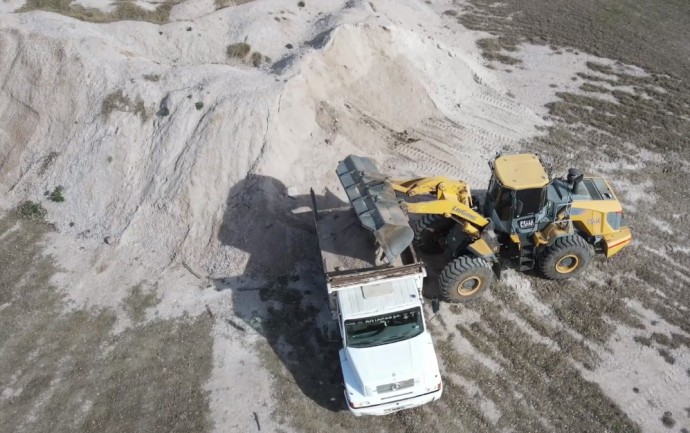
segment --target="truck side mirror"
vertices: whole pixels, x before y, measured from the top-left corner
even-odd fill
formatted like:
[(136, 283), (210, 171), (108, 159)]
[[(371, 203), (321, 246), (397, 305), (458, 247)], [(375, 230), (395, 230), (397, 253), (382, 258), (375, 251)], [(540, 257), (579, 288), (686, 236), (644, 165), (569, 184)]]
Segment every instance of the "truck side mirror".
[(516, 215), (514, 216), (521, 216), (524, 204), (523, 203), (521, 200), (517, 200), (516, 207)]
[(338, 321), (333, 320), (326, 323), (322, 326), (322, 335), (325, 340), (331, 342), (336, 342), (341, 340), (340, 329)]

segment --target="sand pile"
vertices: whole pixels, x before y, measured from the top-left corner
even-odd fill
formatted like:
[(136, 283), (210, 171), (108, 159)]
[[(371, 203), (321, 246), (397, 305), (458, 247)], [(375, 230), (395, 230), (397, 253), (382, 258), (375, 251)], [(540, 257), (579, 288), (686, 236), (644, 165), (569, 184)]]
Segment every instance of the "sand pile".
[[(291, 214), (308, 203), (287, 197), (287, 186), (293, 195), (305, 197), (312, 186), (321, 194), (327, 188), (337, 194), (338, 184), (333, 172), (338, 160), (352, 152), (373, 156), (393, 175), (449, 174), (475, 182), (486, 180), (485, 159), (497, 150), (533, 133), (540, 119), (505, 96), (505, 91), (487, 84), (474, 56), (467, 53), (472, 41), (444, 40), (431, 25), (427, 36), (412, 28), (439, 16), (414, 4), (398, 6), (382, 17), (367, 5), (324, 2), (309, 10), (290, 11), (288, 25), (275, 17), (280, 9), (270, 1), (243, 5), (241, 15), (226, 9), (188, 21), (159, 26), (137, 22), (90, 24), (43, 12), (3, 16), (0, 36), (2, 96), (1, 112), (1, 188), (9, 207), (23, 200), (45, 201), (43, 192), (64, 187), (65, 203), (45, 203), (60, 235), (90, 253), (65, 264), (84, 289), (73, 294), (107, 304), (118, 299), (117, 293), (103, 296), (89, 289), (116, 278), (123, 288), (141, 279), (156, 280), (164, 270), (184, 263), (202, 277), (234, 277), (258, 273), (269, 279), (283, 273), (307, 253), (309, 219)], [(247, 41), (247, 55), (227, 55), (227, 46)], [(263, 56), (259, 67), (250, 65), (256, 56)]]

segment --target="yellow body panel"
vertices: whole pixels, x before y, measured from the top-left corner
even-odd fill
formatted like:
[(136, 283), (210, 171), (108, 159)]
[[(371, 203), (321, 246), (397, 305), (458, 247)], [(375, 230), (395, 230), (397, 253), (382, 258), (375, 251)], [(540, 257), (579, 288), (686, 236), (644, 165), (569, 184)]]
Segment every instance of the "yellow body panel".
[(557, 223), (550, 223), (545, 229), (540, 232), (535, 232), (533, 236), (533, 241), (537, 246), (542, 245), (548, 245), (552, 243), (555, 239), (561, 236), (571, 233), (571, 230), (565, 230), (559, 227)]
[(510, 235), (510, 240), (520, 248), (521, 247), (521, 243), (518, 235), (514, 233)]
[(606, 218), (609, 213), (622, 212), (621, 204), (616, 200), (578, 200), (573, 202), (571, 212), (571, 220), (577, 225), (579, 229), (592, 236), (610, 234), (618, 231), (609, 225)]
[(538, 157), (532, 154), (518, 154), (514, 155), (502, 155), (495, 160), (494, 170), (495, 175), (503, 186), (510, 189), (517, 190), (540, 188), (546, 186), (549, 182), (548, 176)]
[(624, 247), (630, 244), (632, 240), (632, 236), (630, 231), (628, 227), (621, 227), (621, 229), (617, 232), (604, 236), (605, 253), (607, 257), (611, 257), (613, 255), (617, 253)]
[(493, 256), (494, 252), (488, 244), (484, 239), (478, 239), (468, 246), (468, 249), (473, 252), (476, 256), (480, 257), (484, 257)]

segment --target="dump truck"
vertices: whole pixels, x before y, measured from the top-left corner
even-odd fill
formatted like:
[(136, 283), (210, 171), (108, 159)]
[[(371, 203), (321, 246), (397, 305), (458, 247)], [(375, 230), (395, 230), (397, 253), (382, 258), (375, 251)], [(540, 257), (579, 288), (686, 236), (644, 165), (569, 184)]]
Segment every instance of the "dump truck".
[[(461, 302), (476, 297), (498, 277), (502, 269), (511, 268), (521, 271), (539, 270), (546, 278), (558, 280), (576, 277), (584, 271), (597, 253), (610, 257), (618, 253), (633, 240), (624, 218), (622, 207), (610, 185), (601, 176), (586, 176), (571, 167), (566, 176), (554, 178), (537, 154), (498, 154), (489, 164), (492, 174), (484, 195), (473, 195), (467, 182), (440, 176), (395, 180), (380, 172), (371, 158), (350, 155), (338, 165), (337, 173), (362, 226), (373, 232), (379, 261), (383, 263), (391, 262), (411, 244), (430, 254), (446, 253), (450, 260), (440, 273), (439, 284), (442, 298), (452, 302)], [(413, 214), (419, 217), (413, 221), (408, 218)]]
[(424, 264), (417, 258), (413, 245), (407, 245), (392, 262), (381, 265), (376, 259), (372, 233), (361, 226), (355, 208), (350, 206), (321, 209), (312, 189), (312, 206), (322, 259), (329, 305), (335, 329), (335, 337), (343, 342), (339, 354), (344, 386), (344, 397), (350, 411), (355, 415), (384, 415), (425, 404), (440, 398), (442, 393), (442, 381), (432, 340), (426, 326), (422, 293), (423, 280), (426, 275)]

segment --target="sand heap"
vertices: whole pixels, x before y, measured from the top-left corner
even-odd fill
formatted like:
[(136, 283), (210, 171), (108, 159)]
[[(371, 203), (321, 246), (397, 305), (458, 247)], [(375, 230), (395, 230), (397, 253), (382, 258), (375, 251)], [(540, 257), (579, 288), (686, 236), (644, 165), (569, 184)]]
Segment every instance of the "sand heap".
[[(116, 302), (119, 291), (143, 279), (156, 282), (166, 271), (184, 265), (200, 277), (277, 276), (295, 264), (312, 246), (310, 220), (304, 214), (309, 187), (339, 195), (334, 167), (349, 152), (373, 156), (393, 175), (448, 174), (482, 185), (488, 177), (485, 160), (495, 152), (533, 134), (539, 117), (510, 99), (478, 63), (472, 37), (452, 37), (442, 32), (439, 14), (415, 2), (382, 2), (375, 13), (368, 3), (328, 1), (287, 11), (275, 1), (255, 2), (198, 16), (202, 2), (186, 1), (173, 11), (179, 21), (161, 26), (139, 22), (92, 24), (45, 12), (0, 16), (0, 186), (7, 208), (27, 199), (44, 202), (63, 246), (82, 251), (63, 255), (75, 299), (103, 303)], [(63, 186), (65, 203), (46, 202), (43, 192)], [(105, 296), (91, 289), (115, 280), (123, 287)]]

